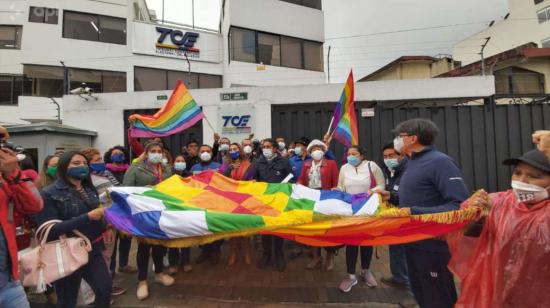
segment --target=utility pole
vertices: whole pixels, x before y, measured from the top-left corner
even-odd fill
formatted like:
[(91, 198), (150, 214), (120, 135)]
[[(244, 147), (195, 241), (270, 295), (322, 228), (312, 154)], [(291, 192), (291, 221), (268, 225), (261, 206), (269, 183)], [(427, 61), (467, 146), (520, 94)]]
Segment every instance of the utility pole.
[(328, 82), (330, 85), (330, 52), (331, 48), (330, 44), (328, 48), (327, 59), (327, 70)]
[(485, 76), (485, 65), (484, 54), (484, 50), (486, 46), (491, 38), (492, 37), (488, 37), (484, 39), (486, 40), (485, 42), (482, 46), (480, 54), (481, 56), (481, 75), (484, 76)]

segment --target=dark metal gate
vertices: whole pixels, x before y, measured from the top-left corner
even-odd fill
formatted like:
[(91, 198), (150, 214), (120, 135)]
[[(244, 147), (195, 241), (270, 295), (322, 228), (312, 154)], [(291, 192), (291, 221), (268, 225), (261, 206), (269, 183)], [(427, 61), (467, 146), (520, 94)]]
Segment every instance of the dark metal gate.
[[(430, 119), (438, 125), (440, 133), (436, 140), (436, 147), (454, 158), (463, 172), (468, 188), (472, 190), (482, 188), (492, 191), (507, 189), (510, 184), (510, 169), (500, 164), (507, 157), (519, 155), (532, 148), (531, 135), (535, 129), (550, 129), (550, 104), (546, 102), (539, 103), (496, 105), (492, 98), (487, 98), (484, 105), (420, 107), (406, 107), (384, 108), (383, 103), (367, 102), (356, 102), (360, 145), (366, 148), (368, 159), (381, 161), (381, 147), (393, 139), (392, 129), (399, 123), (405, 120), (418, 117)], [(272, 137), (283, 136), (290, 142), (303, 136), (321, 139), (326, 132), (335, 104), (331, 103), (314, 104), (272, 105)], [(343, 147), (334, 141), (331, 146), (338, 159), (343, 158)], [(374, 108), (374, 117), (361, 117), (362, 108)]]
[[(182, 147), (186, 145), (189, 140), (197, 140), (199, 144), (202, 144), (202, 125), (200, 121), (196, 123), (196, 124), (182, 132), (181, 133), (162, 138), (164, 142), (169, 149), (173, 157), (182, 153)], [(131, 110), (124, 110), (124, 131), (126, 132), (129, 126), (128, 117), (132, 114), (153, 114), (159, 110), (157, 109), (135, 109)], [(126, 148), (128, 148), (128, 141), (127, 134), (125, 134), (124, 139)]]

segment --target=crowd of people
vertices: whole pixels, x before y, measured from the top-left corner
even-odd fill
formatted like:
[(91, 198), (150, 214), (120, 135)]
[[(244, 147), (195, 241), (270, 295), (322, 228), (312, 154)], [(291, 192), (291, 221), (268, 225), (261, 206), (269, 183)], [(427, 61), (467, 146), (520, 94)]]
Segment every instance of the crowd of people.
[[(373, 247), (348, 245), (344, 248), (347, 273), (338, 287), (343, 292), (348, 292), (362, 280), (370, 289), (378, 286), (378, 280), (390, 286), (410, 289), (420, 307), (452, 307), (456, 304), (465, 307), (550, 306), (550, 301), (544, 292), (546, 278), (550, 278), (549, 260), (550, 214), (550, 132), (539, 132), (533, 137), (539, 148), (503, 162), (514, 167), (510, 190), (493, 194), (480, 191), (471, 196), (457, 164), (433, 145), (438, 132), (437, 126), (428, 119), (412, 119), (399, 124), (394, 131), (396, 138), (379, 150), (383, 160), (377, 162), (367, 159), (365, 149), (355, 145), (348, 148), (342, 167), (330, 150), (331, 136), (311, 140), (305, 136), (287, 145), (284, 138), (231, 140), (215, 133), (213, 146), (190, 139), (180, 153), (171, 152), (160, 138), (144, 141), (129, 138), (131, 153), (121, 146), (115, 146), (104, 153), (90, 147), (74, 151), (58, 152), (46, 157), (38, 174), (32, 172), (25, 157), (5, 146), (10, 134), (0, 126), (0, 189), (0, 307), (29, 307), (25, 292), (18, 281), (16, 228), (26, 221), (35, 227), (53, 219), (61, 220), (51, 228), (48, 240), (54, 240), (62, 235), (73, 236), (76, 229), (92, 242), (88, 263), (70, 275), (54, 282), (45, 294), (60, 307), (75, 307), (80, 292), (85, 303), (100, 307), (110, 307), (114, 297), (127, 291), (113, 284), (115, 273), (138, 273), (137, 299), (144, 300), (149, 297), (148, 279), (149, 259), (153, 259), (154, 281), (167, 287), (175, 283), (174, 273), (192, 271), (190, 248), (169, 248), (137, 241), (136, 268), (128, 264), (133, 239), (118, 233), (104, 220), (104, 208), (111, 205), (105, 193), (112, 186), (150, 187), (175, 174), (185, 177), (211, 169), (233, 179), (280, 183), (292, 173), (291, 181), (313, 189), (338, 190), (353, 194), (378, 192), (393, 205), (412, 215), (457, 211), (462, 206), (478, 206), (484, 214), (462, 234), (451, 239), (437, 238), (389, 247), (391, 277), (375, 277), (370, 269)], [(239, 251), (246, 265), (256, 260), (258, 269), (272, 268), (284, 272), (287, 260), (306, 253), (311, 257), (306, 269), (332, 271), (337, 248), (306, 247), (291, 242), (290, 256), (285, 257), (284, 239), (271, 235), (261, 235), (258, 255), (255, 259), (252, 238), (246, 237), (228, 239), (227, 265), (239, 262)], [(194, 262), (220, 263), (223, 240), (199, 246), (200, 254)], [(458, 297), (453, 274), (449, 267), (462, 279), (460, 297)], [(165, 268), (164, 257), (169, 259), (169, 267)], [(357, 277), (357, 258), (361, 268)]]

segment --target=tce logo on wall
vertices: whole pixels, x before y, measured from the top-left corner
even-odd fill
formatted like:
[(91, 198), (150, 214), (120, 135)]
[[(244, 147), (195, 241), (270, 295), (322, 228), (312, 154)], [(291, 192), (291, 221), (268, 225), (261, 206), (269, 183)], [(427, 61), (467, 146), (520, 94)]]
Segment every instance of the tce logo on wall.
[(251, 128), (248, 123), (252, 115), (233, 116), (229, 115), (230, 116), (222, 116), (223, 122), (222, 133), (233, 133), (237, 134), (246, 133), (251, 133)]
[[(160, 27), (156, 27), (157, 32), (160, 33), (159, 37), (156, 44), (157, 49), (157, 53), (174, 55), (181, 56), (185, 56), (185, 54), (191, 57), (199, 57), (199, 49), (194, 47), (195, 43), (196, 43), (200, 33), (192, 32), (184, 32), (177, 30), (166, 28)], [(166, 44), (164, 43), (168, 36), (172, 44)]]

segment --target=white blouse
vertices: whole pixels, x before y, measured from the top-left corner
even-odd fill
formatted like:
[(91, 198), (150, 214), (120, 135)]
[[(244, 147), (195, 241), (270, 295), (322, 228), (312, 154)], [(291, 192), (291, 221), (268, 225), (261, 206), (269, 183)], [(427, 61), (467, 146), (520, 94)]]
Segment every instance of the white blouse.
[[(364, 160), (356, 167), (354, 167), (348, 163), (342, 166), (339, 174), (338, 189), (345, 192), (353, 194), (364, 193), (368, 192), (371, 187), (371, 181), (375, 181), (374, 189), (384, 190), (385, 186), (384, 176), (383, 172), (377, 164), (371, 161)], [(371, 179), (369, 168), (369, 164), (373, 175), (375, 179)]]

